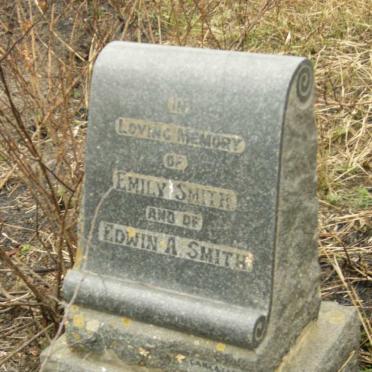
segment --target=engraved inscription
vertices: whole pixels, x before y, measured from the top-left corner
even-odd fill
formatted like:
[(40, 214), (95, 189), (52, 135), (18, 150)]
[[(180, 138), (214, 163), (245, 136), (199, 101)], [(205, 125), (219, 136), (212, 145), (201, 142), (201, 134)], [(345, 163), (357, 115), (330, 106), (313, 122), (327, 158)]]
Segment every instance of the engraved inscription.
[(168, 111), (171, 113), (180, 115), (184, 115), (188, 113), (190, 109), (190, 106), (188, 100), (184, 98), (182, 98), (176, 95), (169, 97), (167, 104)]
[(116, 130), (119, 135), (168, 143), (202, 148), (206, 149), (223, 151), (231, 153), (242, 153), (245, 148), (245, 144), (244, 140), (241, 136), (237, 135), (210, 132), (168, 123), (154, 122), (131, 118), (120, 117), (116, 120), (115, 125)]
[(163, 159), (163, 163), (166, 168), (171, 169), (184, 171), (187, 168), (188, 164), (187, 158), (186, 156), (174, 153), (168, 153), (164, 155)]
[(156, 222), (176, 226), (194, 230), (200, 231), (202, 227), (202, 215), (199, 213), (196, 214), (188, 212), (173, 210), (151, 206), (146, 207), (146, 219), (151, 222)]
[(219, 209), (227, 211), (234, 211), (237, 207), (237, 197), (235, 192), (231, 190), (187, 182), (140, 174), (132, 172), (118, 171), (114, 171), (113, 178), (113, 185), (118, 190), (133, 194), (140, 195), (185, 203), (211, 208)]
[(159, 254), (180, 258), (226, 268), (231, 270), (244, 271), (248, 272), (252, 271), (254, 258), (251, 252), (237, 248), (223, 245), (219, 245), (208, 242), (190, 239), (168, 234), (160, 233), (123, 225), (101, 221), (99, 225), (98, 237), (100, 241), (109, 243), (152, 252)]

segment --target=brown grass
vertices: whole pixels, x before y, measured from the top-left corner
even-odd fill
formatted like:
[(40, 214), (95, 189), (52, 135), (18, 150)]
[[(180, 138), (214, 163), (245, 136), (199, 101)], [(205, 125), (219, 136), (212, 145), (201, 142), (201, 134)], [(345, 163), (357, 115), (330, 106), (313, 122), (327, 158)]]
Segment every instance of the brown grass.
[(372, 158), (371, 109), (372, 105), (371, 26), (372, 16), (368, 0), (258, 0), (246, 1), (218, 0), (82, 0), (76, 1), (16, 0), (12, 2), (2, 1), (0, 7), (0, 191), (1, 229), (0, 270), (0, 371), (37, 370), (40, 350), (46, 346), (56, 330), (61, 316), (60, 286), (66, 271), (73, 263), (76, 246), (76, 225), (82, 178), (90, 77), (95, 58), (104, 45), (114, 39), (154, 43), (285, 54), (303, 55), (311, 59), (315, 67), (317, 87), (316, 116), (319, 136), (318, 171), (320, 209), (320, 237), (319, 242), (323, 298), (357, 306), (363, 326), (360, 359), (361, 369), (372, 365), (372, 332), (371, 325), (372, 303), (372, 196), (371, 168)]

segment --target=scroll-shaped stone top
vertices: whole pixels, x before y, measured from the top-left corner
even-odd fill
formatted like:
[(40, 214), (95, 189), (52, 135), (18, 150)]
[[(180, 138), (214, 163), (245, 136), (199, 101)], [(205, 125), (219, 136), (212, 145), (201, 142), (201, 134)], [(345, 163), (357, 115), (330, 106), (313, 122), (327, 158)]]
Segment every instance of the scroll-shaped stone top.
[[(66, 298), (71, 298), (75, 287), (80, 283), (76, 302), (144, 321), (249, 348), (255, 348), (262, 341), (275, 298), (275, 280), (283, 270), (294, 273), (301, 263), (297, 260), (286, 268), (278, 260), (277, 242), (289, 217), (279, 215), (280, 210), (297, 197), (313, 202), (315, 190), (314, 128), (312, 123), (313, 85), (312, 68), (307, 60), (300, 58), (117, 42), (112, 42), (102, 51), (95, 64), (91, 92), (81, 238), (85, 259), (68, 276), (65, 283)], [(303, 155), (300, 149), (293, 149), (294, 156), (288, 158), (300, 178), (306, 171), (310, 177), (303, 189), (300, 179), (289, 179), (294, 173), (285, 174), (282, 155), (291, 149), (283, 149), (284, 136), (296, 136), (296, 127), (307, 127), (303, 145), (311, 143), (311, 152)], [(303, 246), (288, 247), (298, 254), (305, 249), (314, 253), (313, 239), (317, 210), (299, 205), (296, 213), (304, 213), (309, 227), (293, 225), (290, 230), (307, 230)], [(289, 191), (285, 183), (291, 184), (290, 197), (281, 202), (281, 196)]]

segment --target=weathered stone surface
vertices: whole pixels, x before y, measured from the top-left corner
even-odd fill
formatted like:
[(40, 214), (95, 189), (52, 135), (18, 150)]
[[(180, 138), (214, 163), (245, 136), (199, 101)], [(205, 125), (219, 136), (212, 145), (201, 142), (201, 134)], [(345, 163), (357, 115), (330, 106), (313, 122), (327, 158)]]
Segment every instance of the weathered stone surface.
[[(253, 349), (263, 340), (270, 316), (283, 315), (282, 303), (291, 319), (294, 312), (303, 314), (287, 336), (294, 338), (309, 320), (315, 318), (319, 304), (315, 239), (316, 213), (315, 186), (315, 147), (316, 141), (312, 112), (312, 74), (310, 64), (302, 58), (266, 56), (182, 48), (171, 48), (113, 42), (101, 54), (96, 63), (92, 87), (81, 244), (85, 251), (85, 265), (70, 274), (65, 281), (66, 298), (70, 299), (80, 280), (85, 279), (74, 301), (88, 307), (129, 316), (144, 321)], [(287, 305), (295, 290), (299, 298), (291, 307)], [(291, 279), (299, 272), (303, 273), (295, 285)]]
[[(201, 372), (214, 371), (269, 371), (274, 369), (265, 369), (264, 365), (250, 366), (254, 359), (250, 351), (213, 342), (155, 326), (136, 322), (129, 319), (90, 310), (73, 307), (70, 316), (72, 320), (70, 336), (75, 344), (74, 351), (69, 351), (64, 335), (51, 349), (44, 351), (43, 358), (49, 358), (45, 371), (96, 372), (100, 371), (113, 372), (120, 371), (124, 372), (189, 371)], [(355, 326), (357, 322), (357, 313), (353, 308), (341, 306), (336, 303), (322, 302), (318, 320), (312, 322), (306, 327), (293, 347), (277, 369), (278, 372), (332, 372), (336, 371), (357, 372), (357, 350), (359, 339), (359, 328)], [(122, 362), (122, 352), (132, 357), (137, 354), (136, 363), (143, 366), (131, 366)], [(144, 367), (152, 364), (151, 359), (160, 360), (162, 368), (158, 369)], [(195, 349), (198, 355), (189, 356), (185, 351)], [(165, 348), (157, 349), (162, 342), (166, 344)], [(87, 348), (83, 344), (87, 342), (92, 345)], [(93, 353), (86, 350), (90, 349), (97, 350)], [(224, 360), (228, 361), (227, 365), (222, 364)], [(110, 344), (107, 340), (116, 340)], [(134, 352), (127, 352), (131, 347)], [(96, 343), (101, 345), (91, 347)], [(143, 340), (141, 345), (138, 338)], [(236, 369), (237, 364), (240, 368)]]
[(320, 306), (316, 235), (317, 215), (316, 186), (316, 136), (313, 115), (313, 77), (310, 63), (302, 58), (264, 55), (114, 42), (105, 48), (95, 64), (90, 105), (85, 187), (81, 219), (81, 235), (77, 264), (64, 281), (65, 300), (75, 303), (66, 326), (66, 340), (70, 348), (81, 353), (92, 353), (98, 358), (115, 355), (115, 365), (135, 365), (174, 371), (270, 371), (276, 368), (308, 324), (317, 318)]
[(310, 324), (304, 331), (283, 361), (277, 372), (296, 372), (319, 371), (330, 372), (335, 371), (350, 372), (359, 370), (357, 363), (360, 331), (358, 326), (359, 322), (357, 312), (353, 307), (345, 307), (332, 302), (323, 302), (321, 308), (318, 320)]

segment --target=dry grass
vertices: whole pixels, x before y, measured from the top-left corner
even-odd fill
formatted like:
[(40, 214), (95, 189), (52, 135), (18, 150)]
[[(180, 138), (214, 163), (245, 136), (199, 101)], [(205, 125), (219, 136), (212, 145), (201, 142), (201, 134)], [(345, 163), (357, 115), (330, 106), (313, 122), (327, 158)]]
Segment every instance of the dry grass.
[(76, 1), (16, 0), (12, 2), (2, 1), (0, 7), (0, 215), (1, 219), (0, 282), (0, 371), (30, 371), (38, 369), (38, 355), (56, 331), (61, 314), (60, 285), (66, 270), (72, 265), (76, 244), (76, 224), (83, 171), (83, 151), (86, 132), (89, 84), (93, 62), (104, 45), (114, 39), (248, 51), (303, 55), (311, 59), (315, 67), (317, 86), (316, 116), (319, 136), (318, 167), (320, 209), (320, 261), (322, 269), (322, 297), (357, 306), (363, 326), (360, 360), (361, 369), (372, 365), (372, 332), (371, 325), (372, 303), (372, 185), (371, 178), (372, 156), (372, 124), (371, 13), (368, 0), (251, 0), (140, 0)]

